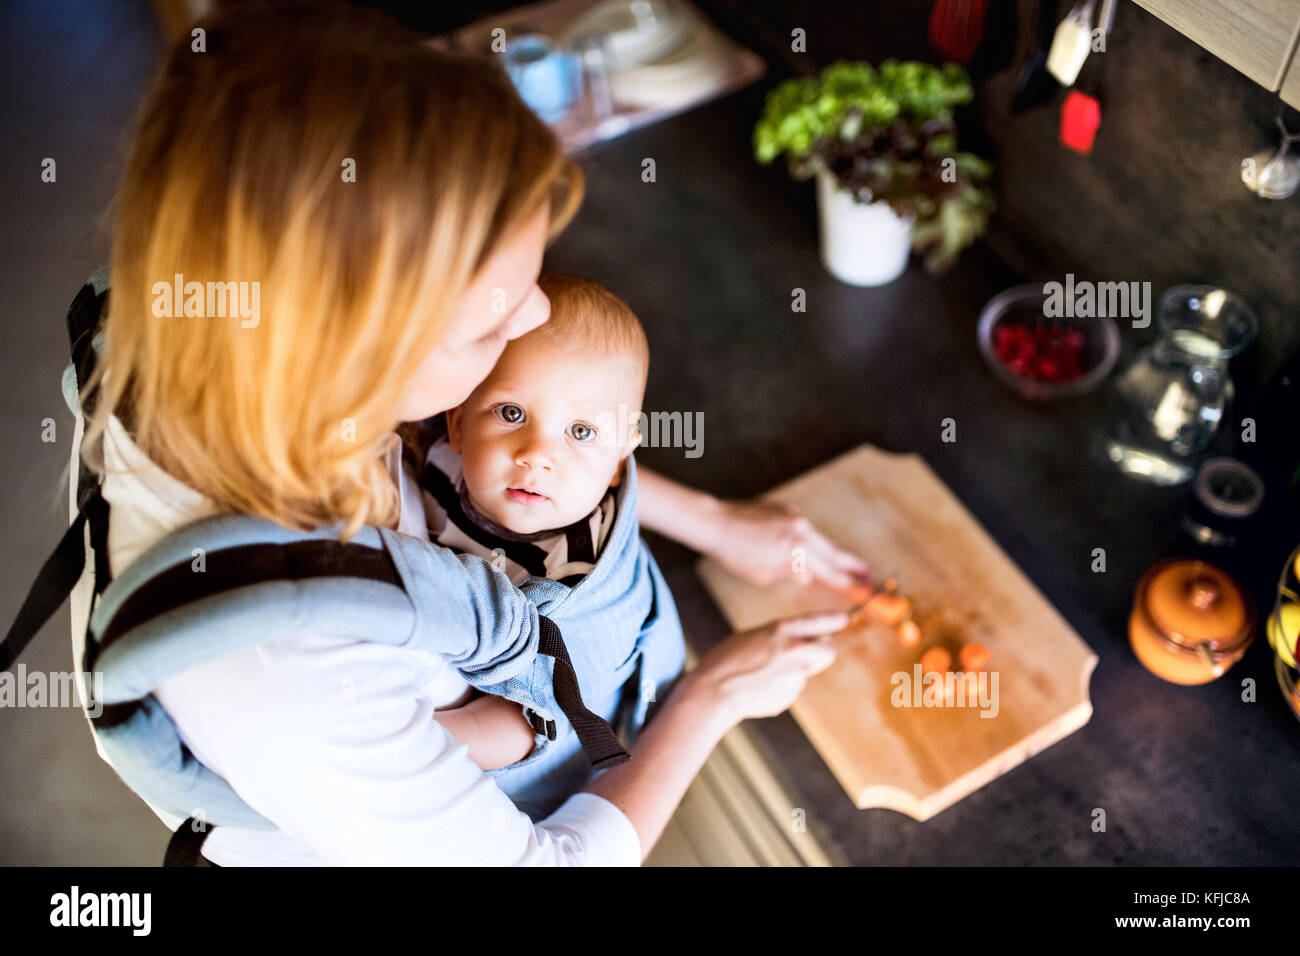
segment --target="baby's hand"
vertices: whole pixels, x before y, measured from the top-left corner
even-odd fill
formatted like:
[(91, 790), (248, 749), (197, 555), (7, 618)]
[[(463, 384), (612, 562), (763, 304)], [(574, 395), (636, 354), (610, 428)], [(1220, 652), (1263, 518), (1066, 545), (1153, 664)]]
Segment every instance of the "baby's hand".
[(434, 712), (434, 717), (458, 742), (467, 746), (470, 758), (485, 771), (507, 767), (524, 759), (532, 752), (536, 733), (523, 717), (521, 705), (503, 697), (484, 695), (456, 708)]

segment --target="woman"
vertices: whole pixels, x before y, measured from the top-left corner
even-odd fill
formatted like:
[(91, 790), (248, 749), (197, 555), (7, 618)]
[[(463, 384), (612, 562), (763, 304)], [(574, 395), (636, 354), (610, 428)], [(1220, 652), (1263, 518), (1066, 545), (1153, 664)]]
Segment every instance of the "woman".
[[(203, 24), (206, 50), (173, 50), (145, 107), (119, 198), (103, 381), (87, 447), (102, 449), (110, 566), (116, 574), (169, 530), (217, 512), (242, 512), (301, 529), (344, 520), (351, 530), (369, 522), (425, 537), (419, 494), (396, 449), (398, 423), (425, 419), (460, 403), (491, 369), (506, 342), (548, 319), (548, 303), (536, 283), (546, 242), (566, 224), (581, 199), (581, 175), (493, 66), (439, 54), (373, 15), (344, 11), (294, 16), (235, 8)], [(605, 773), (536, 826), (515, 808), (431, 714), (463, 699), (467, 685), (439, 657), (372, 642), (313, 636), (287, 638), (220, 657), (169, 679), (155, 691), (191, 751), (278, 828), (271, 832), (217, 827), (203, 852), (219, 864), (374, 863), (637, 863), (647, 854), (692, 778), (722, 734), (743, 718), (779, 714), (834, 656), (824, 636), (847, 623), (843, 614), (799, 618), (727, 639), (679, 682), (634, 746), (632, 761)], [(787, 570), (793, 548), (803, 547), (815, 575), (843, 585), (865, 569), (795, 516), (754, 505), (726, 504), (643, 471), (640, 516), (651, 530), (691, 529), (676, 537), (760, 581)], [(247, 283), (257, 316), (168, 315), (154, 286), (182, 281)]]

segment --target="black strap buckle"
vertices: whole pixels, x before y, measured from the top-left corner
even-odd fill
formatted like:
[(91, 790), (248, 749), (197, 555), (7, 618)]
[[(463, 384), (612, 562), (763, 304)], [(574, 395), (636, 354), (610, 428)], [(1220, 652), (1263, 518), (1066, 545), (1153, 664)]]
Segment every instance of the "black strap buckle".
[(537, 734), (543, 735), (552, 741), (556, 739), (557, 729), (555, 721), (544, 719), (530, 708), (525, 707), (522, 714)]

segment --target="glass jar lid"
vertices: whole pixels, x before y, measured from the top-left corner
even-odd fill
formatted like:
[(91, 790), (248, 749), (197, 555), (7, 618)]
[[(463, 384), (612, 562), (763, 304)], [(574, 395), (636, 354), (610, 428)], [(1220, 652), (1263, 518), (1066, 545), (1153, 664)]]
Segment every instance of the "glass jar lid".
[(1172, 643), (1195, 652), (1203, 645), (1217, 652), (1230, 652), (1249, 642), (1253, 635), (1255, 613), (1249, 598), (1235, 580), (1218, 568), (1205, 562), (1187, 559), (1169, 559), (1158, 563), (1148, 570), (1139, 586), (1138, 603), (1156, 630)]
[(1210, 512), (1224, 517), (1235, 518), (1248, 517), (1258, 511), (1264, 496), (1264, 483), (1257, 473), (1244, 463), (1229, 457), (1215, 457), (1205, 461), (1198, 472), (1194, 488), (1197, 498)]
[(1208, 285), (1179, 285), (1165, 290), (1157, 307), (1157, 323), (1172, 344), (1193, 355), (1206, 359), (1226, 360), (1240, 353), (1256, 336), (1259, 324), (1256, 315), (1246, 302), (1228, 290)]

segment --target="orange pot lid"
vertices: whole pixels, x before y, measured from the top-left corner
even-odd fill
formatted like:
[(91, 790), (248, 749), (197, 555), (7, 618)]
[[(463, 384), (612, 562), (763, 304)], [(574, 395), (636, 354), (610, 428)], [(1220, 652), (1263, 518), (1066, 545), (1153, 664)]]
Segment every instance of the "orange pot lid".
[(1153, 566), (1146, 575), (1138, 597), (1154, 625), (1176, 643), (1190, 647), (1203, 643), (1218, 649), (1237, 644), (1251, 636), (1254, 614), (1248, 599), (1238, 584), (1222, 570), (1204, 562), (1186, 559), (1172, 559)]

